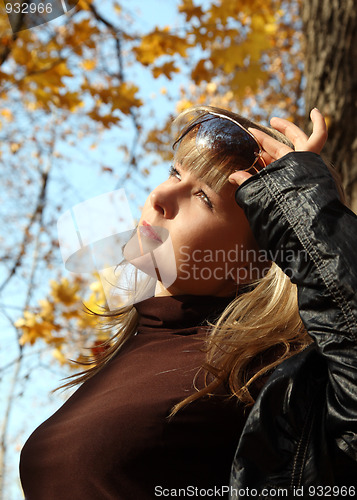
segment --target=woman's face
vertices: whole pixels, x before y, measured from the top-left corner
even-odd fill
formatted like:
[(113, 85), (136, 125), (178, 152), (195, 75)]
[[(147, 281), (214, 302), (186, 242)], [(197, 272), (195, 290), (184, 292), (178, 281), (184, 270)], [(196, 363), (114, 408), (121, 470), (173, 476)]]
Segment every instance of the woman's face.
[(251, 275), (247, 269), (258, 248), (243, 211), (235, 201), (236, 186), (227, 183), (218, 194), (191, 172), (177, 162), (171, 169), (169, 178), (152, 191), (145, 203), (139, 223), (143, 236), (155, 237), (154, 231), (160, 232), (161, 227), (168, 231), (173, 247), (176, 263), (177, 278), (173, 284), (166, 289), (162, 289), (159, 294), (193, 294), (229, 296), (236, 292), (238, 283), (246, 283), (257, 277)]

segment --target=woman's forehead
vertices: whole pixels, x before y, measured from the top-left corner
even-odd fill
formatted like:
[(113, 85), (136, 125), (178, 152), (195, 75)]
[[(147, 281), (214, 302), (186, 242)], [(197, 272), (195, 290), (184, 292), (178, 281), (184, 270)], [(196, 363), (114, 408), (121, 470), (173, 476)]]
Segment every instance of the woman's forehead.
[(213, 190), (218, 193), (228, 181), (228, 176), (235, 170), (228, 164), (231, 163), (227, 159), (218, 161), (214, 156), (212, 157), (204, 156), (193, 148), (188, 148), (180, 145), (175, 156), (175, 163), (181, 168), (189, 171)]
[(199, 175), (189, 166), (189, 162), (182, 162), (182, 160), (176, 160), (175, 164), (179, 169), (181, 171), (185, 171), (199, 180), (203, 185), (207, 187), (214, 192), (215, 200), (217, 202), (221, 199), (223, 199), (223, 205), (226, 200), (229, 204), (231, 202), (228, 200), (234, 199), (234, 203), (235, 201), (234, 197), (236, 186), (233, 186), (228, 180), (228, 178), (224, 180), (224, 182), (218, 191), (213, 184), (206, 181), (209, 180), (209, 176), (205, 175)]

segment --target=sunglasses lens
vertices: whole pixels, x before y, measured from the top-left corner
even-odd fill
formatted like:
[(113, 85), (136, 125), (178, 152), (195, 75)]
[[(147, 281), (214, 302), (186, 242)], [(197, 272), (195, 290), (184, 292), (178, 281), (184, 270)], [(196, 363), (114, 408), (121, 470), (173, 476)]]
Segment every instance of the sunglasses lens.
[(207, 118), (198, 125), (198, 130), (196, 136), (196, 147), (202, 156), (217, 157), (228, 155), (237, 159), (237, 169), (249, 169), (256, 161), (257, 156), (260, 151), (258, 144), (248, 132), (235, 123), (219, 117), (214, 116)]

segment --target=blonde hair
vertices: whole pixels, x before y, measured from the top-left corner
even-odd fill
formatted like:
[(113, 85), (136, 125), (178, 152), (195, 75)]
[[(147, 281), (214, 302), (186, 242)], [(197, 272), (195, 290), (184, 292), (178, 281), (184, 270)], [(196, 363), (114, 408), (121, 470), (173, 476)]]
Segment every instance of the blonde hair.
[[(214, 324), (207, 324), (208, 330), (205, 340), (206, 361), (201, 368), (205, 373), (205, 386), (180, 402), (172, 409), (171, 416), (184, 406), (201, 397), (212, 395), (222, 383), (229, 387), (231, 397), (235, 397), (246, 405), (251, 405), (255, 402), (251, 390), (261, 377), (268, 376), (271, 370), (286, 359), (306, 348), (312, 341), (303, 324), (299, 314), (297, 299), (297, 288), (276, 264), (272, 261), (267, 272), (251, 283), (230, 303)], [(292, 144), (283, 135), (268, 127), (264, 127), (227, 110), (206, 106), (200, 106), (182, 113), (173, 123), (180, 129), (179, 147), (175, 151), (175, 160), (181, 163), (218, 191), (222, 188), (231, 172), (238, 168), (233, 155), (223, 155), (213, 151), (201, 156), (195, 145), (195, 127), (191, 128), (192, 121), (198, 118), (198, 122), (211, 111), (220, 113), (241, 123), (245, 128), (252, 127), (260, 129), (294, 149)], [(97, 373), (118, 353), (126, 341), (136, 332), (138, 317), (135, 307), (130, 306), (98, 314), (106, 319), (107, 325), (116, 325), (117, 333), (103, 344), (103, 353), (99, 356), (89, 358), (82, 364), (88, 364), (90, 368), (69, 378), (69, 382), (60, 387), (73, 386), (83, 382)]]

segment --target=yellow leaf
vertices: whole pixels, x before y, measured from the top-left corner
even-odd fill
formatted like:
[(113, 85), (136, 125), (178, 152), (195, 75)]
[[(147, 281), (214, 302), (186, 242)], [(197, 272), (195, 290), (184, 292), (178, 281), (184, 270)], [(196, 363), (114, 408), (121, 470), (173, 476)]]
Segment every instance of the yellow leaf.
[(22, 65), (26, 66), (31, 60), (31, 56), (26, 47), (19, 43), (20, 44), (16, 44), (13, 48), (11, 52), (11, 55), (15, 62), (21, 65)]
[(24, 329), (27, 328), (32, 328), (36, 323), (36, 315), (32, 313), (29, 311), (24, 311), (24, 315), (23, 318), (19, 318), (14, 324), (15, 327)]
[(133, 106), (134, 107), (138, 107), (142, 106), (143, 102), (135, 96), (135, 95), (139, 89), (135, 85), (128, 83), (123, 83), (117, 87), (112, 89), (112, 110), (118, 109), (125, 114), (129, 114)]
[(60, 101), (60, 106), (64, 109), (68, 109), (72, 112), (76, 110), (77, 108), (85, 106), (83, 102), (80, 98), (80, 94), (77, 92), (65, 92), (67, 93), (62, 93), (58, 95), (59, 103)]
[(181, 100), (177, 103), (176, 108), (177, 113), (179, 113), (193, 106), (193, 101), (185, 99), (184, 99), (182, 100)]
[(102, 305), (103, 307), (106, 302), (106, 301), (104, 293), (102, 286), (99, 292), (91, 294), (88, 299), (85, 303), (85, 306), (92, 311), (96, 313), (98, 313), (103, 312)]
[(54, 69), (58, 75), (62, 76), (60, 77), (67, 76), (72, 77), (73, 75), (72, 73), (67, 66), (66, 62), (64, 61), (57, 64), (54, 67)]
[(51, 288), (51, 294), (55, 302), (60, 302), (66, 305), (71, 305), (80, 300), (80, 298), (77, 294), (80, 287), (79, 284), (75, 284), (71, 285), (67, 278), (63, 278), (59, 284), (54, 280), (50, 280)]
[(197, 84), (201, 83), (203, 81), (209, 81), (212, 77), (212, 72), (208, 70), (207, 69), (206, 64), (207, 60), (201, 59), (193, 70), (191, 74), (193, 81)]
[(13, 115), (10, 109), (6, 108), (5, 108), (1, 110), (1, 115), (9, 121), (12, 121), (13, 119)]
[[(91, 19), (86, 18), (81, 20), (80, 22), (74, 23), (69, 27), (71, 28), (65, 30), (65, 44), (69, 46), (76, 54), (81, 55), (83, 54), (83, 48), (88, 47), (92, 49), (96, 48), (96, 36), (100, 34), (100, 31), (96, 25), (92, 23)], [(86, 2), (82, 2), (82, 6), (83, 4)]]
[(217, 91), (217, 84), (213, 82), (209, 82), (211, 83), (208, 83), (206, 87), (208, 92), (213, 94), (214, 93)]
[(81, 64), (82, 68), (88, 71), (89, 71), (93, 70), (96, 66), (96, 61), (94, 60), (85, 60), (81, 62)]
[(192, 0), (182, 0), (182, 4), (179, 7), (179, 12), (184, 13), (186, 18), (186, 21), (190, 21), (193, 17), (195, 17), (199, 19), (203, 16), (204, 13), (201, 7), (194, 4)]
[(39, 339), (45, 340), (47, 343), (51, 343), (55, 337), (52, 337), (52, 330), (56, 331), (60, 328), (56, 325), (47, 321), (43, 321), (40, 315), (35, 314), (29, 311), (25, 311), (23, 318), (18, 319), (15, 323), (15, 327), (21, 329), (23, 333), (19, 341), (20, 345), (24, 345), (27, 343), (33, 344)]
[(17, 153), (17, 152), (20, 148), (21, 147), (19, 143), (14, 143), (13, 141), (10, 145), (10, 149), (12, 153)]
[(63, 318), (68, 321), (69, 320), (75, 318), (79, 318), (81, 314), (81, 311), (78, 306), (74, 309), (67, 309), (61, 312)]
[(159, 76), (164, 75), (170, 80), (171, 80), (171, 74), (180, 72), (179, 68), (176, 67), (173, 61), (172, 61), (165, 63), (161, 66), (157, 66), (152, 69), (152, 71), (154, 78), (158, 78)]
[(178, 54), (185, 58), (187, 54), (187, 49), (192, 46), (185, 38), (170, 34), (168, 26), (162, 30), (157, 28), (152, 32), (142, 37), (141, 44), (133, 49), (139, 62), (144, 65), (152, 64), (160, 57), (164, 55), (171, 55)]
[(251, 62), (248, 68), (244, 70), (238, 71), (234, 75), (230, 82), (231, 89), (236, 97), (238, 96), (243, 97), (248, 90), (253, 93), (257, 91), (260, 84), (268, 78), (268, 74), (262, 70), (259, 63)]
[(116, 124), (120, 121), (120, 117), (116, 117), (111, 114), (102, 115), (97, 111), (99, 110), (94, 110), (89, 113), (88, 112), (88, 116), (94, 120), (99, 122), (103, 124), (103, 126), (109, 129), (111, 125)]
[(39, 301), (40, 307), (40, 311), (39, 316), (44, 320), (49, 322), (53, 322), (54, 320), (54, 304), (47, 299), (42, 299), (40, 300)]
[(40, 61), (37, 67), (33, 67), (30, 74), (28, 74), (24, 80), (34, 82), (40, 87), (45, 88), (50, 88), (52, 92), (56, 91), (58, 87), (63, 87), (66, 85), (62, 80), (63, 77), (72, 77), (73, 75), (67, 66), (65, 62), (55, 63), (51, 61)]
[(66, 364), (68, 361), (68, 360), (64, 355), (59, 346), (52, 351), (52, 354), (57, 361), (62, 365)]
[(273, 35), (274, 34), (278, 31), (278, 27), (277, 23), (267, 23), (264, 28), (265, 32), (269, 35)]
[(90, 4), (93, 2), (90, 0), (79, 0), (77, 7), (78, 7), (83, 10), (89, 10), (90, 8)]

